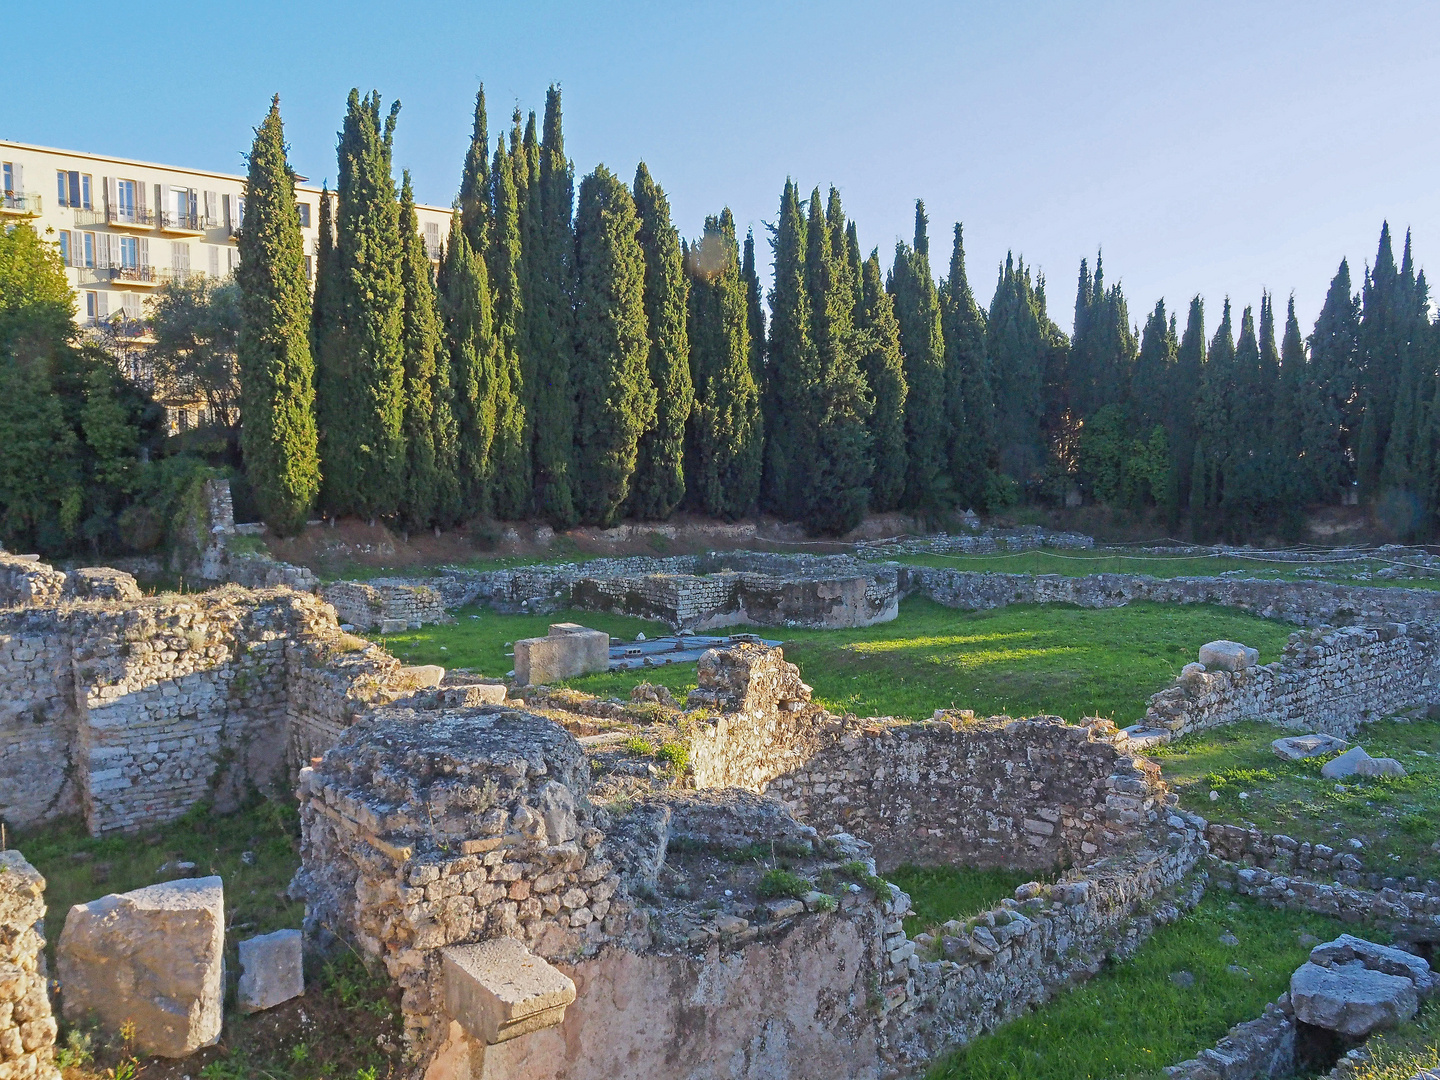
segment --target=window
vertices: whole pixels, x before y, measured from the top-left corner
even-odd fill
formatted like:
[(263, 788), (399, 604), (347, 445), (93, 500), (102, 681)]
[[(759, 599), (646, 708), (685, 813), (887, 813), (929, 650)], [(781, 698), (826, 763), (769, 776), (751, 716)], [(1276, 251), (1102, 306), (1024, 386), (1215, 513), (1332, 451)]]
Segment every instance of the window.
[(61, 258), (65, 266), (74, 266), (75, 264), (72, 259), (71, 235), (69, 231), (61, 230), (58, 234), (58, 241)]
[(432, 260), (440, 257), (440, 228), (438, 222), (426, 222), (424, 226), (424, 241), (428, 255)]
[(96, 233), (87, 232), (83, 234), (83, 242), (82, 265), (86, 267), (92, 267), (96, 266)]
[(304, 267), (307, 280), (313, 280), (313, 257), (307, 254), (304, 258)]
[(117, 180), (116, 185), (116, 216), (118, 220), (134, 222), (136, 217), (136, 192), (137, 186), (134, 180)]
[(69, 174), (64, 171), (57, 171), (57, 204), (62, 207), (70, 206), (69, 195), (69, 185), (68, 180)]
[(141, 301), (138, 294), (127, 292), (119, 294), (120, 303), (125, 319), (129, 321), (138, 321), (141, 317)]
[(91, 193), (91, 176), (74, 171), (63, 171), (57, 171), (57, 202), (59, 206), (88, 209), (92, 208)]
[(10, 162), (0, 162), (0, 187), (6, 195), (16, 192), (17, 187), (17, 170), (15, 164)]
[(83, 209), (93, 209), (92, 194), (92, 176), (89, 174), (81, 174), (81, 183), (80, 187), (81, 205)]
[(207, 245), (206, 248), (208, 259), (208, 272), (210, 277), (215, 278), (220, 278), (220, 248), (214, 245)]
[(138, 269), (139, 263), (138, 238), (129, 236), (119, 237), (119, 264), (122, 269)]
[(297, 204), (297, 208), (299, 217), (299, 222), (302, 228), (309, 228), (311, 225), (311, 204), (302, 202)]
[(171, 242), (171, 267), (174, 277), (178, 280), (185, 280), (189, 277), (190, 269), (190, 244), (186, 242)]
[(100, 312), (101, 308), (100, 301), (100, 295), (95, 291), (89, 291), (85, 292), (86, 318), (93, 320), (101, 317)]

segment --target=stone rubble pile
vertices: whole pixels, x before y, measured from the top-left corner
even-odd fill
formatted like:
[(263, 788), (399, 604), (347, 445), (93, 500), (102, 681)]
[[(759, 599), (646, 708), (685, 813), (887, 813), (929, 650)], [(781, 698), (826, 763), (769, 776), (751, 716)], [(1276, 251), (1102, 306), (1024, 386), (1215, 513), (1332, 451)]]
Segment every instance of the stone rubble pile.
[(39, 929), (45, 916), (44, 879), (16, 850), (0, 850), (0, 1077), (9, 1080), (59, 1080), (60, 1073), (53, 1063), (57, 1028), (46, 989), (43, 936)]

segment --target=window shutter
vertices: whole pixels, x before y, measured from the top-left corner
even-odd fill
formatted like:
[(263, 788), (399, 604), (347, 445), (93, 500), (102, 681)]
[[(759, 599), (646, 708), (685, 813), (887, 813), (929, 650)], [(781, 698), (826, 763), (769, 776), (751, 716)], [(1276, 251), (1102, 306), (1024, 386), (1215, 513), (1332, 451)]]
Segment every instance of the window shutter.
[(118, 204), (118, 192), (117, 177), (102, 177), (102, 182), (104, 189), (107, 215), (115, 214)]
[(69, 197), (68, 205), (72, 207), (77, 207), (81, 205), (80, 179), (80, 175), (78, 171), (73, 171), (68, 174)]
[(96, 296), (96, 316), (100, 319), (104, 319), (108, 317), (108, 293), (103, 291), (97, 291)]
[(65, 173), (61, 171), (57, 171), (57, 192), (58, 204), (63, 207), (67, 204), (67, 186)]
[(232, 196), (228, 193), (224, 193), (221, 198), (223, 226), (228, 230), (233, 228)]
[(23, 179), (23, 164), (17, 162), (13, 164), (13, 190), (18, 195), (23, 195), (25, 189)]
[(213, 191), (206, 191), (204, 195), (204, 211), (207, 221), (213, 223), (217, 217), (216, 209), (217, 193)]
[(111, 255), (112, 236), (108, 233), (98, 234), (97, 268), (108, 268), (112, 266)]
[(209, 275), (214, 278), (220, 277), (219, 266), (219, 253), (220, 249), (214, 245), (208, 245), (207, 250)]
[(149, 239), (141, 236), (138, 243), (138, 266), (147, 268), (151, 265), (149, 251)]
[(146, 185), (142, 182), (135, 182), (137, 204), (136, 209), (138, 214), (143, 220), (147, 207), (146, 203), (147, 195)]

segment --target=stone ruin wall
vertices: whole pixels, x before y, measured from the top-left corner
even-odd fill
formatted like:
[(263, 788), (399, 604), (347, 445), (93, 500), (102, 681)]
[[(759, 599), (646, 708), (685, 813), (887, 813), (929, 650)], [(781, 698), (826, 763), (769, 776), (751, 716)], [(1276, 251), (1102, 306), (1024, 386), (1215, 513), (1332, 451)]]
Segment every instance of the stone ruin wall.
[(373, 702), (395, 697), (406, 688), (398, 661), (367, 641), (341, 634), (328, 607), (309, 595), (228, 588), (181, 598), (172, 596), (125, 603), (91, 600), (0, 611), (0, 816), (13, 825), (26, 826), (82, 811), (93, 835), (171, 820), (202, 799), (214, 798), (221, 807), (237, 803), (251, 784), (267, 788), (327, 746)]
[(386, 631), (388, 624), (400, 623), (409, 630), (427, 624), (453, 622), (446, 611), (441, 595), (435, 588), (406, 579), (377, 578), (369, 581), (353, 581), (337, 582), (323, 588), (320, 595), (335, 608), (338, 620), (362, 630), (376, 629)]
[(0, 1076), (12, 1080), (59, 1080), (60, 1073), (53, 1063), (57, 1028), (47, 993), (43, 933), (45, 879), (15, 850), (0, 850)]
[(1235, 671), (1183, 671), (1172, 686), (1150, 697), (1143, 726), (1175, 736), (1244, 720), (1264, 720), (1292, 728), (1349, 737), (1360, 724), (1436, 700), (1440, 648), (1429, 626), (1392, 624), (1375, 627), (1350, 626), (1330, 631), (1305, 631), (1292, 635), (1279, 662)]

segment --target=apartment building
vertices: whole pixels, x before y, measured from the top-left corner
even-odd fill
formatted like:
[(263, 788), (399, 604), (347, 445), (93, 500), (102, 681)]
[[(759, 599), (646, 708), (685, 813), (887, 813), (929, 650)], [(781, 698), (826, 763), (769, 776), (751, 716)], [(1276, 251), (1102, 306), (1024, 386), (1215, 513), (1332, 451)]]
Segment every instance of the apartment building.
[[(146, 300), (166, 281), (202, 274), (221, 279), (234, 272), (238, 260), (236, 240), (244, 209), (245, 177), (0, 140), (0, 225), (25, 220), (58, 245), (76, 296), (76, 321), (111, 337), (132, 374), (143, 376), (143, 347), (150, 342)], [(305, 247), (307, 276), (313, 280), (321, 189), (300, 179), (295, 190)], [(418, 205), (417, 214), (428, 252), (436, 259), (449, 228), (450, 208)], [(189, 417), (178, 414), (171, 427), (184, 426)]]

